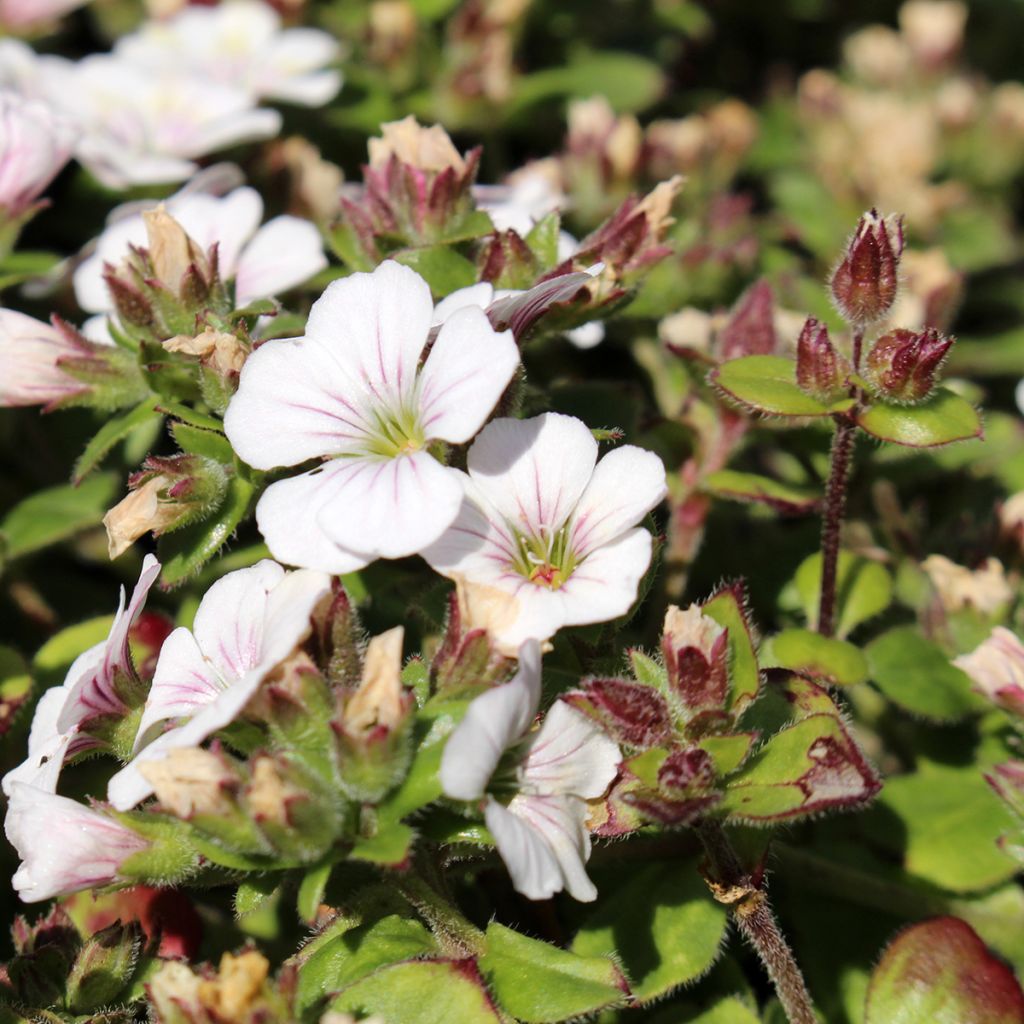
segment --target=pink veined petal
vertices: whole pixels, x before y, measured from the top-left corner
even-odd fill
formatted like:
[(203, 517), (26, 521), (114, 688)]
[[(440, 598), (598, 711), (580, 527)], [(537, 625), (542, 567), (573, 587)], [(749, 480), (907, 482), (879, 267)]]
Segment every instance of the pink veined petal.
[(202, 708), (187, 722), (160, 735), (137, 754), (132, 761), (113, 776), (108, 785), (108, 799), (116, 810), (128, 810), (151, 794), (154, 787), (140, 774), (139, 765), (164, 758), (170, 750), (196, 747), (209, 737), (235, 720), (255, 694), (273, 666), (261, 666), (223, 690), (213, 701)]
[(549, 709), (524, 761), (521, 771), (524, 785), (528, 784), (530, 790), (541, 795), (569, 794), (589, 799), (602, 795), (616, 776), (621, 760), (620, 748), (589, 718), (559, 699)]
[(330, 592), (331, 580), (328, 573), (310, 570), (298, 570), (287, 574), (268, 594), (263, 639), (262, 663), (273, 668), (290, 655), (312, 632), (311, 618), (315, 607)]
[(365, 567), (372, 558), (348, 550), (338, 545), (322, 526), (320, 513), (322, 509), (340, 500), (347, 478), (346, 459), (337, 459), (306, 473), (276, 482), (265, 491), (257, 504), (256, 519), (259, 530), (275, 558), (286, 564), (336, 574), (348, 573)]
[(664, 464), (656, 454), (628, 445), (609, 452), (597, 464), (590, 480), (578, 503), (573, 517), (570, 544), (577, 557), (584, 557), (596, 548), (610, 542), (635, 525), (664, 498), (667, 492)]
[(526, 822), (492, 797), (488, 797), (485, 809), (485, 822), (495, 841), (496, 847), (508, 870), (515, 890), (532, 900), (549, 899), (563, 888), (564, 881), (558, 860), (543, 836)]
[(127, 607), (124, 607), (124, 591), (122, 587), (119, 605), (110, 633), (103, 646), (103, 655), (101, 659), (90, 664), (79, 678), (64, 682), (69, 691), (57, 723), (58, 731), (65, 732), (95, 715), (109, 713), (120, 714), (125, 708), (114, 688), (115, 670), (132, 671), (128, 637), (129, 630), (141, 611), (149, 590), (162, 569), (154, 555), (146, 555), (140, 576)]
[(49, 792), (55, 792), (59, 775), (70, 745), (77, 730), (77, 726), (65, 733), (58, 732), (57, 722), (68, 693), (62, 686), (49, 689), (41, 697), (36, 707), (29, 736), (27, 757), (22, 763), (4, 775), (0, 787), (5, 795), (10, 796), (12, 783), (25, 782)]
[(487, 425), (471, 447), (468, 456), (469, 475), (481, 493), (493, 507), (525, 533), (535, 535), (560, 529), (565, 523), (590, 480), (597, 457), (597, 443), (586, 425), (576, 418), (555, 413), (547, 413), (527, 420), (497, 419)]
[(429, 287), (421, 277), (409, 268), (389, 260), (382, 263), (371, 273), (357, 273), (330, 284), (311, 309), (306, 330), (307, 339), (314, 340), (332, 352), (349, 378), (353, 399), (368, 400), (388, 411), (411, 397), (416, 381), (416, 371), (431, 325), (433, 306)]
[(443, 792), (453, 799), (474, 800), (481, 797), (504, 751), (526, 733), (537, 711), (540, 695), (540, 650), (535, 642), (521, 648), (519, 668), (513, 679), (484, 693), (472, 701), (464, 717), (448, 739), (442, 756), (440, 778)]
[(321, 506), (317, 520), (325, 533), (346, 549), (364, 554), (370, 560), (377, 557), (394, 558), (417, 554), (437, 539), (455, 519), (462, 501), (462, 490), (458, 478), (425, 451), (420, 450), (388, 459), (355, 457), (336, 460), (340, 467), (332, 470), (341, 486), (331, 500)]
[(258, 192), (250, 187), (240, 187), (222, 197), (199, 193), (179, 194), (167, 202), (167, 209), (205, 253), (215, 243), (218, 251), (218, 268), (221, 278), (227, 281), (236, 275), (243, 250), (258, 228), (263, 214), (263, 201)]
[(170, 634), (163, 643), (134, 744), (135, 752), (144, 745), (155, 725), (168, 719), (191, 715), (199, 708), (213, 701), (227, 684), (211, 662), (205, 658), (191, 631), (180, 626)]
[(321, 233), (311, 222), (292, 216), (280, 216), (261, 226), (239, 257), (235, 279), (236, 306), (244, 306), (255, 300), (278, 295), (308, 280), (327, 266)]
[(649, 566), (652, 552), (652, 537), (646, 529), (638, 528), (629, 531), (616, 539), (592, 552), (583, 563), (577, 566), (559, 592), (565, 597), (565, 625), (581, 625), (606, 621), (625, 614), (636, 600), (639, 582)]
[(456, 311), (469, 307), (476, 307), (485, 311), (494, 298), (495, 292), (493, 285), (488, 282), (482, 282), (454, 291), (439, 302), (434, 308), (432, 320), (432, 327), (440, 326)]
[(468, 306), (452, 313), (442, 325), (420, 375), (420, 424), (427, 438), (463, 443), (473, 437), (491, 413), (513, 376), (520, 361), (519, 351), (511, 331), (495, 332), (482, 309)]
[(264, 630), (269, 592), (285, 578), (285, 570), (273, 560), (265, 559), (250, 567), (231, 572), (215, 582), (204, 596), (195, 615), (193, 632), (202, 655), (213, 664), (222, 679), (229, 682), (240, 678), (263, 661)]
[[(546, 796), (521, 794), (512, 799), (507, 809), (511, 817), (516, 818), (545, 845), (556, 861), (561, 878), (555, 891), (565, 888), (575, 899), (586, 902), (596, 900), (597, 889), (586, 874), (585, 865), (590, 853), (590, 838), (585, 825), (587, 810), (584, 800), (570, 796)], [(499, 850), (509, 866), (515, 884), (515, 875), (499, 842)], [(518, 890), (528, 894), (516, 884)]]
[(256, 469), (265, 469), (294, 465), (316, 457), (360, 450), (374, 423), (367, 417), (365, 395), (360, 395), (332, 352), (310, 338), (292, 340), (271, 340), (262, 345), (247, 359), (240, 376), (239, 389), (231, 400), (224, 419), (225, 432), (239, 456)]

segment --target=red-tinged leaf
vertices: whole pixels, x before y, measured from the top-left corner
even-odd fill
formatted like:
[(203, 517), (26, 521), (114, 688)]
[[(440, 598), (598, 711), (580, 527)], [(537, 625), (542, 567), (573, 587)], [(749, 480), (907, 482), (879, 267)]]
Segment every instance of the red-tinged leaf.
[(760, 687), (760, 680), (753, 629), (747, 613), (745, 596), (742, 585), (737, 582), (723, 588), (702, 606), (702, 612), (711, 618), (728, 631), (730, 708), (734, 715), (739, 715), (757, 697)]
[(601, 723), (618, 742), (641, 750), (666, 744), (672, 727), (665, 698), (655, 689), (633, 682), (614, 678), (588, 679), (581, 690), (571, 692), (563, 697), (571, 705)]
[(865, 804), (879, 792), (882, 784), (875, 770), (836, 716), (829, 714), (812, 714), (770, 738), (745, 767), (731, 778), (719, 808), (731, 820), (738, 823), (764, 824), (810, 816), (827, 810), (848, 809)]
[(914, 925), (899, 933), (887, 948), (871, 977), (865, 1007), (865, 1024), (1024, 1024), (1024, 992), (1011, 969), (991, 952), (968, 924), (956, 917), (940, 917)]

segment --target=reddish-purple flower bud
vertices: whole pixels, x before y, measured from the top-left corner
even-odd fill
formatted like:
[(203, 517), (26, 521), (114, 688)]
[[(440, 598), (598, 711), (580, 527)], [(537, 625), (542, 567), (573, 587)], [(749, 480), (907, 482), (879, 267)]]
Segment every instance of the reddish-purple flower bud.
[(837, 351), (831, 342), (826, 325), (809, 316), (798, 338), (796, 376), (799, 387), (812, 396), (828, 401), (838, 398), (846, 388), (849, 369), (847, 362)]
[(777, 337), (774, 324), (775, 303), (773, 290), (766, 280), (760, 280), (750, 287), (733, 306), (728, 320), (717, 339), (719, 358), (723, 361), (750, 355), (762, 355), (775, 353), (777, 346)]
[(665, 795), (676, 798), (696, 795), (710, 790), (715, 784), (716, 774), (713, 760), (706, 751), (697, 747), (675, 751), (663, 762), (658, 774), (659, 787)]
[(566, 695), (562, 699), (585, 714), (598, 720), (615, 740), (623, 744), (643, 750), (668, 743), (671, 731), (671, 723), (667, 704), (662, 695), (650, 687), (619, 679), (607, 678), (588, 680), (581, 691), (575, 691)]
[(861, 326), (875, 321), (886, 314), (894, 302), (898, 288), (898, 269), (904, 243), (901, 217), (897, 215), (882, 217), (873, 209), (862, 217), (842, 259), (833, 274), (831, 282), (832, 295), (842, 316), (851, 324)]
[(865, 375), (870, 384), (884, 397), (901, 403), (914, 403), (925, 399), (933, 390), (937, 371), (953, 343), (953, 339), (942, 335), (932, 327), (920, 332), (898, 329), (889, 332), (876, 341), (867, 358)]
[(728, 656), (726, 631), (717, 623), (703, 614), (698, 605), (693, 605), (684, 611), (672, 605), (666, 614), (662, 647), (670, 685), (678, 696), (689, 718), (701, 712), (725, 710), (728, 692)]

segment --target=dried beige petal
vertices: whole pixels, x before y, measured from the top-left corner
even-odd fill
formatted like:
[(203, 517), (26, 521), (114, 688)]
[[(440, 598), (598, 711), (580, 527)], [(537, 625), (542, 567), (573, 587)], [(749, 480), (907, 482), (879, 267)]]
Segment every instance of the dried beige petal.
[(693, 647), (709, 658), (716, 641), (723, 631), (723, 627), (708, 616), (704, 615), (699, 604), (693, 604), (684, 610), (674, 605), (669, 606), (665, 616), (663, 631), (666, 638), (670, 640), (673, 648), (677, 650), (687, 647)]
[(460, 176), (465, 170), (465, 163), (442, 125), (423, 126), (418, 123), (414, 116), (410, 115), (399, 121), (386, 123), (381, 126), (382, 138), (369, 139), (369, 151), (370, 165), (375, 168), (384, 167), (393, 155), (401, 162), (428, 173), (438, 173), (452, 167)]
[(972, 608), (984, 614), (992, 614), (1004, 607), (1012, 600), (1013, 591), (1006, 579), (1003, 566), (997, 559), (989, 557), (980, 568), (973, 570), (955, 563), (942, 555), (931, 555), (922, 562), (922, 567), (929, 577), (946, 612), (954, 612), (967, 608)]
[(199, 982), (199, 1000), (218, 1020), (233, 1021), (244, 1019), (258, 997), (269, 974), (269, 962), (258, 952), (251, 950), (236, 956), (226, 952), (222, 957), (217, 978)]
[(205, 266), (205, 257), (194, 241), (190, 238), (177, 220), (161, 204), (154, 209), (145, 211), (142, 215), (147, 231), (149, 254), (157, 277), (173, 294), (177, 295), (184, 275), (189, 266), (194, 263), (201, 267)]
[(160, 501), (159, 494), (173, 482), (168, 478), (158, 473), (130, 492), (104, 516), (102, 522), (107, 531), (109, 557), (114, 560), (123, 553), (142, 535), (151, 531), (158, 534), (178, 519), (180, 511), (173, 503)]
[(234, 810), (234, 803), (229, 794), (236, 780), (225, 768), (216, 755), (200, 748), (171, 750), (164, 759), (139, 763), (139, 770), (143, 777), (153, 785), (155, 794), (160, 803), (178, 817), (188, 820), (195, 814), (222, 815)]
[(365, 732), (377, 726), (393, 728), (401, 722), (405, 714), (404, 688), (401, 679), (402, 652), (404, 629), (400, 625), (371, 639), (365, 651), (362, 682), (345, 707), (344, 721), (347, 731), (354, 733)]

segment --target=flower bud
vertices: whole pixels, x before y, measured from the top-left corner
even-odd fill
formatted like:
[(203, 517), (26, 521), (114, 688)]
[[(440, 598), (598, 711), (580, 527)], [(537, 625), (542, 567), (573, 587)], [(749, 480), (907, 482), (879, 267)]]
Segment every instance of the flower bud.
[(796, 376), (799, 387), (808, 394), (824, 401), (831, 401), (839, 398), (846, 388), (849, 366), (832, 344), (826, 326), (815, 318), (809, 316), (797, 341), (797, 355)]
[(620, 744), (642, 750), (666, 744), (671, 736), (671, 723), (668, 707), (662, 695), (651, 687), (623, 680), (611, 678), (586, 680), (581, 690), (571, 692), (561, 698), (573, 707), (600, 722), (607, 733)]
[(1004, 538), (1015, 545), (1021, 553), (1024, 553), (1024, 491), (1019, 491), (1007, 499), (998, 509), (998, 516), (1001, 532)]
[[(452, 696), (460, 692), (478, 691), (503, 679), (507, 676), (508, 658), (495, 645), (488, 629), (501, 630), (512, 619), (504, 617), (507, 612), (514, 616), (513, 598), (503, 592), (457, 578), (455, 593), (450, 596), (444, 635), (431, 663), (431, 677), (438, 692), (443, 691)], [(507, 656), (515, 657), (516, 651)]]
[(956, 613), (970, 608), (985, 616), (994, 616), (1006, 608), (1015, 595), (1006, 578), (1003, 566), (997, 559), (989, 557), (978, 569), (973, 570), (955, 563), (942, 555), (930, 555), (922, 562), (922, 568), (929, 577), (943, 609), (948, 613)]
[(919, 333), (901, 328), (889, 332), (877, 340), (867, 356), (864, 376), (880, 396), (897, 402), (910, 404), (926, 399), (934, 388), (937, 371), (955, 340), (942, 335), (932, 327)]
[(166, 457), (150, 456), (145, 460), (142, 470), (129, 478), (129, 494), (103, 517), (103, 524), (107, 530), (110, 559), (116, 559), (141, 536), (149, 531), (158, 536), (202, 519), (213, 513), (222, 501), (227, 485), (227, 478), (223, 467), (210, 459), (192, 453)]
[(62, 322), (48, 324), (13, 310), (0, 309), (0, 364), (3, 368), (0, 378), (0, 406), (17, 406), (40, 405), (52, 408), (81, 396), (88, 390), (86, 385), (64, 371), (60, 362), (67, 358), (79, 360), (89, 358), (94, 347), (72, 329), (64, 330)]
[(143, 211), (142, 216), (147, 232), (149, 257), (157, 280), (173, 295), (180, 296), (187, 277), (194, 268), (206, 268), (206, 259), (198, 245), (191, 239), (178, 221), (168, 213), (162, 204), (152, 210)]
[(962, 45), (968, 10), (966, 4), (958, 0), (908, 0), (899, 9), (899, 25), (903, 36), (920, 65), (929, 70), (941, 69), (953, 59)]
[(712, 619), (703, 614), (699, 605), (695, 604), (684, 610), (673, 605), (669, 607), (664, 620), (662, 648), (670, 685), (679, 699), (688, 719), (706, 712), (724, 713), (727, 696), (728, 674), (727, 635), (725, 629)]
[(954, 659), (953, 664), (965, 671), (974, 683), (977, 690), (1002, 709), (1014, 715), (1024, 718), (1024, 644), (1010, 631), (1003, 627), (996, 627), (987, 639), (972, 652)]
[(775, 306), (774, 293), (767, 281), (761, 279), (744, 292), (734, 305), (716, 340), (720, 360), (728, 360), (744, 356), (771, 354), (777, 350), (778, 345), (775, 327)]
[(898, 288), (898, 267), (904, 244), (901, 217), (897, 215), (881, 217), (874, 209), (863, 215), (843, 257), (831, 278), (831, 292), (840, 312), (851, 325), (862, 327), (884, 316), (895, 300)]
[(68, 1009), (77, 1014), (85, 1014), (115, 1002), (131, 981), (142, 945), (142, 931), (137, 923), (122, 925), (119, 921), (86, 939), (67, 977), (66, 1002)]
[(233, 813), (236, 807), (234, 796), (238, 791), (240, 782), (237, 772), (232, 770), (226, 758), (200, 748), (170, 750), (165, 758), (141, 763), (139, 769), (145, 779), (152, 784), (157, 799), (163, 807), (183, 820), (206, 816), (224, 817)]
[(1024, 761), (1016, 760), (1002, 763), (995, 766), (990, 774), (986, 774), (986, 780), (993, 789), (1014, 813), (1018, 817), (1024, 819)]

